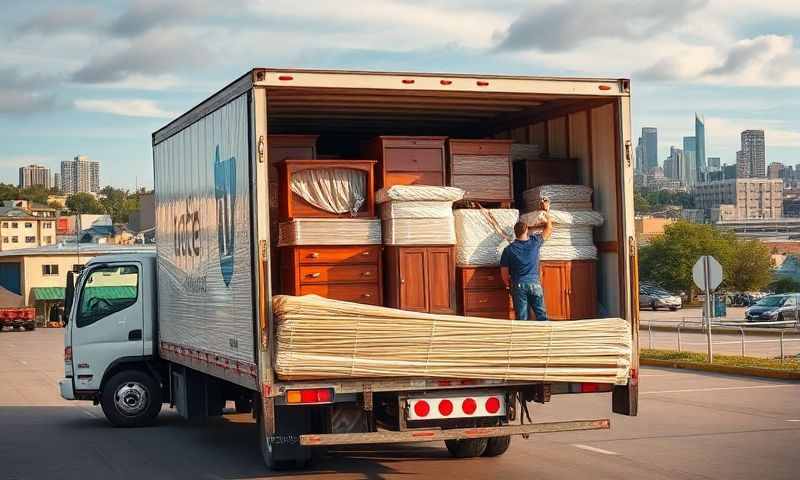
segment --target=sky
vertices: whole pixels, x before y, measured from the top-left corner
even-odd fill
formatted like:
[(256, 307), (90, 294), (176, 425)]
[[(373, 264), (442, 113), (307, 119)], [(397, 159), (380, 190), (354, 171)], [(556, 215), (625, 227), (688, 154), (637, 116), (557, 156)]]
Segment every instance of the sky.
[(101, 184), (127, 188), (153, 185), (151, 133), (253, 67), (287, 67), (631, 78), (634, 144), (643, 126), (658, 127), (659, 162), (667, 156), (670, 145), (682, 146), (682, 137), (693, 135), (695, 111), (706, 116), (707, 156), (720, 156), (723, 163), (734, 163), (742, 129), (765, 129), (767, 162), (800, 163), (800, 2), (793, 0), (639, 0), (633, 3), (619, 0), (407, 0), (305, 0), (138, 0), (1, 2), (3, 11), (0, 37), (0, 182), (17, 183), (19, 166), (37, 162), (57, 171), (61, 162), (81, 153), (101, 162)]

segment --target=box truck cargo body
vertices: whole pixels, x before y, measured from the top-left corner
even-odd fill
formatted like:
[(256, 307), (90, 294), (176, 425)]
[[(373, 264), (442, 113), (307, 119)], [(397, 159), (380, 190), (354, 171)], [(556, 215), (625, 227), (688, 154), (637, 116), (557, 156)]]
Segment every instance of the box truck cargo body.
[[(272, 279), (269, 204), (275, 194), (269, 181), (269, 134), (319, 134), (319, 148), (357, 159), (359, 144), (379, 135), (434, 135), (461, 138), (497, 138), (538, 145), (550, 159), (574, 159), (578, 164), (578, 182), (594, 189), (594, 209), (604, 215), (605, 223), (594, 232), (598, 253), (598, 304), (603, 317), (621, 317), (631, 322), (634, 351), (628, 384), (613, 386), (613, 411), (635, 416), (638, 373), (636, 248), (633, 233), (633, 173), (630, 136), (630, 87), (627, 79), (584, 79), (438, 74), (254, 69), (153, 134), (156, 211), (157, 273), (156, 306), (153, 310), (153, 351), (145, 367), (130, 367), (156, 378), (163, 391), (159, 398), (173, 402), (185, 416), (213, 414), (225, 400), (236, 400), (243, 411), (252, 405), (260, 427), (261, 448), (268, 465), (304, 463), (310, 457), (309, 446), (444, 440), (455, 456), (494, 455), (504, 453), (509, 435), (539, 432), (609, 428), (608, 419), (541, 424), (519, 423), (526, 401), (549, 402), (551, 393), (597, 390), (597, 385), (566, 385), (538, 382), (477, 381), (468, 379), (369, 379), (284, 381), (276, 377), (273, 366), (275, 328), (271, 311)], [(502, 407), (491, 414), (422, 420), (414, 411), (415, 404), (467, 398)], [(102, 401), (104, 385), (82, 390), (69, 369), (61, 387), (66, 396)], [(514, 166), (515, 197), (520, 197), (526, 171), (523, 164)], [(91, 268), (79, 278), (76, 300)], [(67, 342), (70, 351), (81, 347)], [(107, 267), (108, 259), (96, 262)]]

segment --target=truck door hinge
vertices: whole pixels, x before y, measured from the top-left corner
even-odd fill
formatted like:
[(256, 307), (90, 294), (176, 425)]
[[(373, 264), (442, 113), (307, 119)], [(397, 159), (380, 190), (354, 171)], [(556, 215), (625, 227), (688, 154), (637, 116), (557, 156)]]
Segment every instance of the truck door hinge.
[(630, 168), (632, 165), (632, 144), (630, 140), (626, 140), (625, 143), (625, 153), (626, 167)]
[(260, 135), (258, 140), (257, 149), (258, 159), (259, 163), (263, 163), (264, 161), (264, 136)]
[(372, 390), (371, 385), (365, 384), (363, 385), (362, 402), (362, 406), (363, 410), (368, 412), (373, 410), (373, 394)]

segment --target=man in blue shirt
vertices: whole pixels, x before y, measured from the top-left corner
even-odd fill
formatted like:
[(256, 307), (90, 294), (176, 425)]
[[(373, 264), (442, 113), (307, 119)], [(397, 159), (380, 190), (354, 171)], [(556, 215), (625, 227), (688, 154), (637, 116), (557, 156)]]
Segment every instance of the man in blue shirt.
[[(541, 203), (545, 219), (545, 223), (530, 226), (523, 222), (517, 222), (514, 227), (516, 239), (502, 251), (500, 266), (508, 268), (511, 280), (511, 293), (517, 320), (529, 320), (529, 308), (533, 309), (537, 320), (541, 321), (548, 320), (544, 302), (543, 291), (539, 276), (539, 257), (540, 249), (544, 241), (550, 238), (553, 226), (549, 211), (549, 202), (544, 198)], [(543, 228), (540, 232), (531, 232)]]

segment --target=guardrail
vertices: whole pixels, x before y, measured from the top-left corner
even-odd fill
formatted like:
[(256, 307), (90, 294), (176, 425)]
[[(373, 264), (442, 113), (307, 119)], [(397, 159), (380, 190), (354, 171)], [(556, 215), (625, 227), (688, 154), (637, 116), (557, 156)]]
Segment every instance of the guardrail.
[[(745, 356), (746, 352), (745, 332), (758, 333), (776, 333), (779, 337), (780, 362), (783, 363), (784, 355), (784, 334), (788, 332), (797, 333), (800, 329), (800, 320), (788, 321), (759, 322), (753, 323), (742, 321), (712, 321), (710, 327), (711, 333), (716, 329), (736, 329), (740, 333), (741, 343), (741, 356)], [(653, 324), (674, 326), (677, 337), (677, 350), (682, 353), (682, 346), (681, 331), (687, 328), (693, 328), (705, 333), (708, 328), (702, 317), (685, 317), (679, 320), (662, 319), (658, 320), (646, 320), (648, 332), (648, 347), (653, 350), (653, 337), (652, 330)], [(709, 333), (708, 339), (714, 344)], [(764, 327), (778, 327), (776, 328), (766, 328)]]

